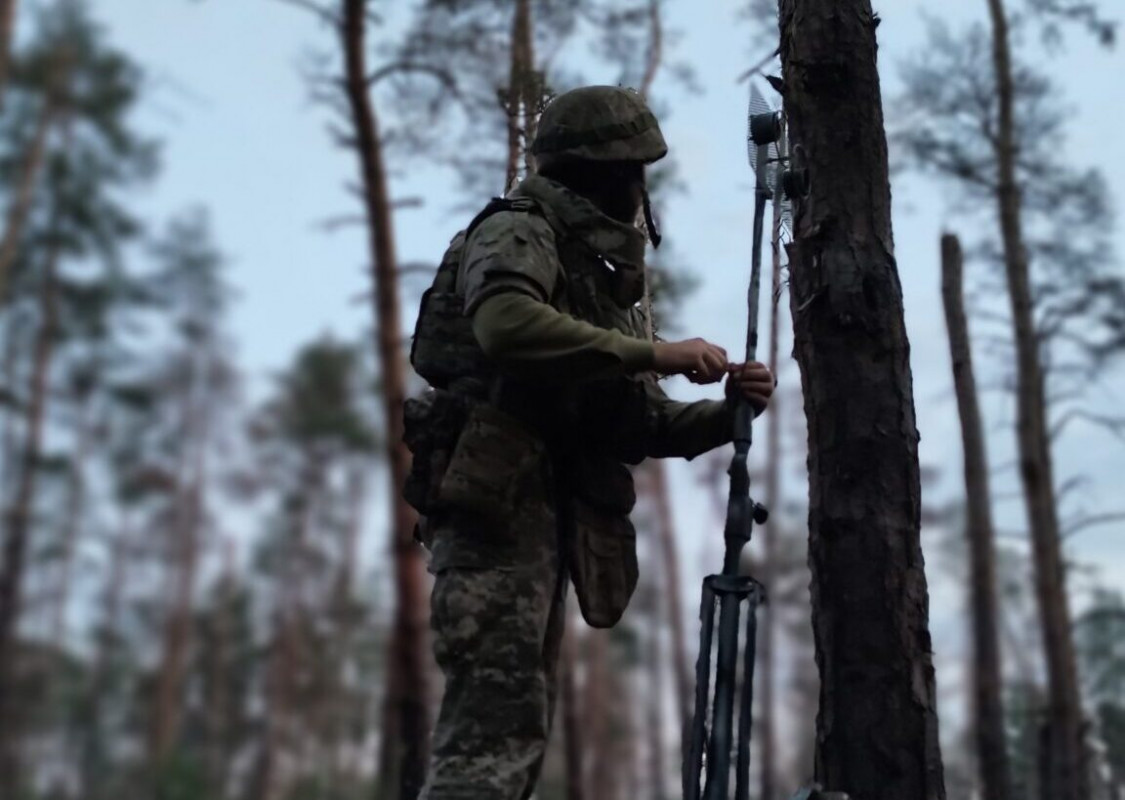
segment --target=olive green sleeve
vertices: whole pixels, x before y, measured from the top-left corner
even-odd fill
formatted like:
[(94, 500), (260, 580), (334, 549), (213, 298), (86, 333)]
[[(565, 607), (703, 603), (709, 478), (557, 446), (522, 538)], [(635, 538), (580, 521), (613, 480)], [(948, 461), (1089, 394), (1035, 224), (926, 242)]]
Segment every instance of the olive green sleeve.
[(652, 378), (645, 381), (650, 411), (655, 419), (656, 426), (648, 444), (648, 456), (657, 458), (680, 457), (690, 459), (731, 442), (733, 438), (733, 416), (732, 407), (724, 401), (713, 401), (679, 402), (668, 398), (656, 379)]
[(519, 291), (507, 291), (487, 297), (473, 313), (473, 330), (485, 354), (521, 375), (562, 383), (595, 380), (652, 369), (654, 354), (653, 343), (625, 335), (619, 331), (600, 328), (561, 312)]

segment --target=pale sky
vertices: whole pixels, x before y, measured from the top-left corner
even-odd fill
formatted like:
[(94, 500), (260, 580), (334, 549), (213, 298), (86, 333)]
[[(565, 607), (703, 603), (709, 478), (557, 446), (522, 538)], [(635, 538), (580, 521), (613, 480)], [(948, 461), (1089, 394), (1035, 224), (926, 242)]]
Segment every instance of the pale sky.
[[(230, 255), (230, 277), (243, 295), (234, 310), (234, 330), (253, 391), (260, 394), (269, 375), (283, 367), (297, 346), (325, 330), (350, 337), (369, 324), (365, 245), (358, 228), (327, 234), (317, 223), (357, 209), (346, 187), (356, 179), (354, 157), (330, 144), (324, 110), (311, 104), (300, 73), (305, 54), (334, 46), (332, 38), (306, 14), (271, 0), (97, 0), (93, 5), (115, 41), (150, 70), (152, 89), (138, 121), (164, 143), (165, 168), (155, 187), (137, 198), (139, 208), (155, 220), (197, 203), (209, 208), (218, 244)], [(749, 53), (731, 1), (668, 0), (670, 23), (685, 32), (679, 56), (694, 66), (705, 93), (657, 88), (656, 93), (671, 112), (661, 123), (690, 191), (672, 198), (664, 215), (665, 233), (703, 281), (678, 315), (683, 333), (713, 340), (738, 353), (745, 336), (744, 294), (749, 260), (752, 177), (745, 160), (745, 87), (734, 80), (760, 55)], [(896, 252), (904, 291), (923, 464), (940, 470), (940, 480), (926, 492), (925, 503), (941, 505), (961, 491), (960, 443), (939, 290), (939, 234), (952, 221), (947, 194), (934, 184), (896, 177), (894, 185)], [(1122, 51), (1101, 51), (1074, 36), (1071, 47), (1048, 68), (1065, 89), (1077, 115), (1062, 156), (1083, 165), (1100, 164), (1119, 200), (1125, 183), (1125, 87)], [(451, 235), (468, 220), (452, 213), (454, 180), (441, 172), (399, 170), (394, 181), (397, 194), (425, 197), (423, 209), (399, 212), (397, 238), (401, 259), (436, 261)], [(1093, 479), (1084, 501), (1089, 510), (1124, 510), (1125, 445), (1096, 430), (1075, 427), (1057, 449), (1058, 481), (1083, 469)], [(711, 514), (708, 496), (697, 486), (697, 465), (674, 466), (675, 508), (693, 607), (703, 569), (719, 569), (721, 527)], [(884, 20), (878, 31), (886, 113), (891, 118), (896, 64), (922, 44), (921, 0), (883, 0), (875, 5)], [(963, 589), (934, 566), (929, 570), (939, 683), (951, 684), (961, 642)], [(1125, 587), (1125, 523), (1083, 532), (1069, 547), (1072, 557), (1097, 566), (1105, 583)], [(1010, 463), (1015, 449), (1009, 400), (992, 394), (983, 398), (992, 464)], [(984, 0), (944, 0), (940, 15), (950, 19), (984, 18)], [(1009, 500), (997, 505), (998, 526), (1007, 530), (1023, 529), (1022, 506)], [(1125, 394), (1125, 378), (1119, 369), (1102, 400), (1108, 410), (1118, 409)], [(669, 391), (685, 399), (714, 393), (676, 381)], [(1011, 470), (993, 479), (998, 497), (1017, 488)], [(787, 358), (780, 372), (783, 386), (798, 385), (797, 365)], [(591, 82), (613, 82), (613, 70), (583, 67)], [(375, 503), (373, 527), (381, 529), (380, 503)], [(1118, 228), (1117, 253), (1125, 255), (1125, 238)], [(971, 221), (957, 220), (967, 238)], [(415, 309), (407, 308), (405, 321), (412, 326)], [(989, 367), (978, 360), (978, 377)], [(408, 4), (395, 0), (396, 14)], [(369, 565), (382, 555), (372, 550)]]

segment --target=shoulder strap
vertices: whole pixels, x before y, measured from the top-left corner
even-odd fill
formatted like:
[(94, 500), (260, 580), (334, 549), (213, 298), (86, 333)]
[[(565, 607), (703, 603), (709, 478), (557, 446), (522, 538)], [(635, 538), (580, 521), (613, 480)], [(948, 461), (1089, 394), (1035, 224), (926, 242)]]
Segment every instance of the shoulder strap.
[(514, 198), (494, 197), (473, 219), (465, 230), (466, 238), (482, 223), (491, 216), (502, 211), (517, 211), (529, 213), (541, 213), (537, 204), (529, 198), (521, 197)]

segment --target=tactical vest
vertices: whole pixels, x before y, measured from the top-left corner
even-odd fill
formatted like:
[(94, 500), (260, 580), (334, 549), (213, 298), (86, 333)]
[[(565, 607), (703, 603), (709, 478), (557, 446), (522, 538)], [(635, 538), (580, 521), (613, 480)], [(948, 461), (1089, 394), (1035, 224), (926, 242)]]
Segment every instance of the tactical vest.
[[(434, 389), (405, 403), (405, 440), (415, 456), (403, 495), (422, 515), (431, 516), (451, 506), (505, 519), (515, 503), (536, 501), (516, 494), (520, 466), (540, 458), (551, 458), (560, 517), (566, 520), (566, 557), (583, 614), (592, 626), (607, 627), (615, 623), (627, 605), (637, 580), (635, 532), (628, 516), (636, 500), (631, 473), (621, 462), (637, 463), (644, 457), (646, 440), (653, 424), (642, 379), (629, 376), (600, 381), (560, 393), (504, 377), (479, 346), (456, 285), (464, 244), (475, 228), (488, 216), (504, 210), (541, 213), (535, 202), (526, 198), (500, 198), (492, 201), (449, 245), (430, 288), (423, 295), (410, 353), (411, 365)], [(638, 308), (618, 308), (607, 289), (610, 273), (598, 255), (584, 243), (556, 230), (557, 254), (564, 273), (551, 301), (555, 308), (590, 323), (641, 338), (646, 336), (643, 314)]]

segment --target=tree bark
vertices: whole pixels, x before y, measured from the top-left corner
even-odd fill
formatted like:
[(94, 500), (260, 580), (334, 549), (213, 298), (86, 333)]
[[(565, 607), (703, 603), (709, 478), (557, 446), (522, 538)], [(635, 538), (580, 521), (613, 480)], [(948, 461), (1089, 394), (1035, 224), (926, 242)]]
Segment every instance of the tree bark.
[[(0, 240), (0, 308), (7, 304), (10, 289), (11, 269), (14, 264), (22, 235), (31, 211), (34, 189), (44, 164), (49, 133), (54, 123), (57, 109), (49, 94), (40, 111), (26, 156), (22, 160), (18, 181), (6, 217), (4, 232)], [(5, 58), (0, 54), (0, 64)], [(4, 23), (0, 17), (0, 27)]]
[(403, 405), (405, 397), (405, 367), (391, 204), (378, 121), (366, 84), (366, 0), (345, 0), (342, 32), (346, 69), (346, 90), (355, 131), (363, 183), (371, 260), (376, 348), (379, 359), (391, 481), (391, 548), (396, 587), (396, 608), (392, 651), (398, 678), (390, 683), (386, 701), (397, 709), (401, 769), (399, 785), (400, 800), (413, 800), (423, 785), (428, 757), (429, 729), (427, 647), (428, 608), (423, 554), (412, 538), (417, 516), (401, 495), (410, 467), (410, 455), (403, 441)]
[(15, 683), (18, 671), (16, 663), (19, 659), (18, 632), (21, 610), (21, 595), (34, 509), (48, 395), (48, 379), (57, 331), (57, 309), (59, 245), (52, 242), (47, 253), (40, 297), (41, 321), (35, 342), (29, 387), (25, 445), (17, 490), (8, 514), (0, 579), (0, 788), (5, 796), (15, 796), (20, 784), (20, 768), (17, 750), (18, 715)]
[[(777, 625), (774, 607), (766, 603), (759, 612), (760, 670), (759, 687), (761, 767), (760, 782), (760, 800), (773, 800), (776, 792), (776, 751), (775, 642)], [(774, 187), (771, 244), (772, 258), (768, 355), (768, 368), (774, 376), (778, 374), (780, 326), (779, 301), (781, 289), (781, 237), (783, 192), (779, 179)], [(766, 418), (767, 435), (765, 502), (766, 508), (780, 510), (781, 432), (782, 410), (775, 395), (771, 400), (770, 411)], [(767, 523), (762, 528), (762, 579), (767, 587), (771, 586), (777, 573), (775, 525)], [(779, 143), (779, 151), (785, 152), (784, 138)]]
[(990, 500), (989, 479), (982, 422), (972, 362), (969, 335), (963, 301), (963, 263), (961, 247), (957, 236), (946, 234), (941, 239), (942, 267), (942, 294), (949, 336), (954, 383), (961, 420), (966, 497), (968, 510), (967, 531), (969, 542), (973, 645), (974, 712), (980, 776), (984, 800), (1009, 800), (1011, 790), (1006, 735), (996, 589), (994, 539)]
[(945, 793), (939, 743), (928, 611), (928, 593), (920, 544), (920, 491), (917, 432), (900, 282), (894, 257), (886, 143), (876, 62), (875, 18), (869, 0), (780, 0), (781, 54), (790, 140), (805, 156), (812, 188), (809, 197), (796, 203), (795, 242), (790, 246), (791, 306), (809, 436), (809, 552), (814, 630), (821, 688), (817, 728), (816, 777), (826, 788), (866, 800), (943, 800)]
[(652, 615), (647, 636), (648, 641), (647, 670), (649, 679), (647, 700), (644, 704), (646, 708), (645, 727), (647, 735), (648, 757), (647, 771), (649, 775), (650, 796), (651, 800), (664, 800), (667, 796), (665, 781), (665, 766), (663, 709), (664, 703), (662, 675), (663, 661), (660, 643), (662, 627), (659, 623), (659, 600), (653, 597)]
[(50, 638), (61, 651), (66, 645), (66, 627), (73, 561), (82, 529), (86, 494), (85, 468), (94, 441), (93, 423), (89, 420), (91, 399), (86, 395), (78, 399), (77, 420), (77, 441), (72, 459), (63, 527), (61, 561), (55, 594)]
[(585, 638), (587, 643), (582, 732), (588, 744), (591, 757), (588, 767), (586, 789), (589, 800), (613, 800), (609, 792), (615, 765), (611, 752), (610, 728), (609, 655), (608, 631), (602, 629), (591, 629)]
[(1048, 680), (1051, 781), (1046, 793), (1059, 800), (1087, 800), (1090, 796), (1077, 670), (1063, 562), (1050, 447), (1047, 403), (1033, 308), (1029, 262), (1022, 229), (1021, 195), (1016, 176), (1017, 138), (1015, 123), (1013, 72), (1007, 14), (1002, 0), (988, 0), (993, 36), (993, 56), (998, 108), (996, 147), (998, 188), (996, 193), (1017, 360), (1017, 433), (1020, 471), (1031, 537), (1037, 599), (1044, 642)]
[(517, 183), (521, 160), (525, 161), (526, 167), (529, 171), (535, 167), (530, 151), (530, 142), (533, 135), (534, 119), (533, 105), (528, 104), (532, 94), (532, 72), (533, 68), (532, 31), (530, 0), (515, 0), (512, 21), (510, 51), (509, 84), (507, 92), (507, 162), (504, 192), (510, 190)]
[(129, 554), (133, 535), (129, 513), (122, 507), (118, 526), (109, 545), (109, 569), (102, 597), (102, 629), (88, 686), (84, 696), (86, 722), (80, 758), (80, 772), (84, 797), (97, 800), (103, 797), (103, 787), (107, 785), (106, 753), (110, 749), (102, 735), (102, 708), (112, 688), (114, 664), (117, 655), (121, 610), (126, 592)]
[(566, 800), (584, 800), (585, 796), (583, 780), (584, 770), (582, 734), (577, 683), (575, 649), (573, 625), (573, 616), (568, 609), (566, 626), (569, 630), (565, 631), (561, 644), (560, 694), (564, 741), (564, 754), (566, 781)]
[(671, 638), (671, 657), (675, 678), (676, 706), (681, 737), (687, 737), (692, 716), (694, 684), (687, 654), (686, 637), (683, 625), (679, 562), (676, 544), (675, 528), (667, 482), (666, 468), (662, 461), (654, 459), (648, 462), (661, 556), (661, 567), (663, 574), (662, 594), (666, 600), (665, 612), (667, 616)]
[(204, 514), (207, 448), (210, 431), (206, 396), (207, 385), (199, 385), (198, 377), (207, 374), (209, 367), (207, 353), (202, 353), (202, 365), (191, 355), (182, 396), (181, 445), (180, 465), (177, 470), (177, 487), (172, 513), (175, 561), (169, 577), (175, 588), (172, 607), (165, 623), (162, 656), (157, 680), (152, 728), (148, 755), (153, 776), (157, 777), (178, 738), (183, 706), (183, 690), (193, 632), (193, 604), (201, 543), (201, 530)]
[(0, 107), (2, 107), (4, 94), (7, 87), (10, 72), (11, 50), (11, 45), (18, 0), (0, 0)]

